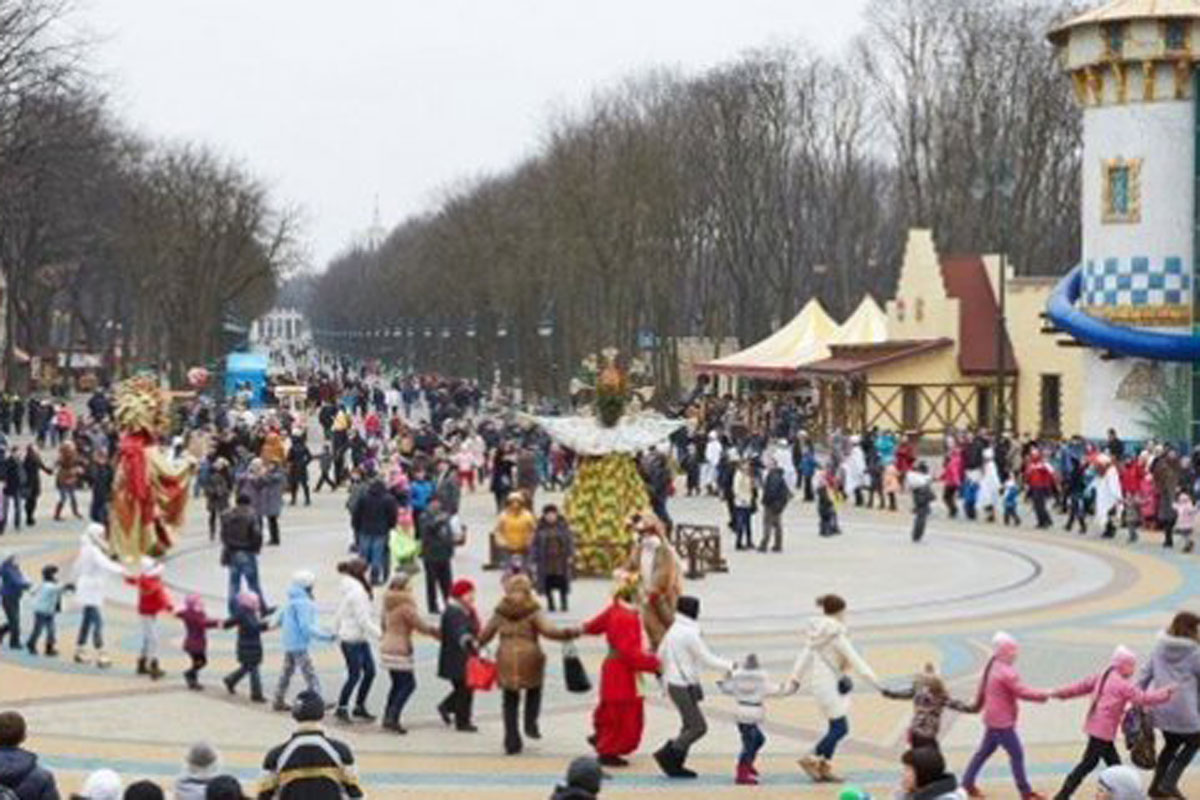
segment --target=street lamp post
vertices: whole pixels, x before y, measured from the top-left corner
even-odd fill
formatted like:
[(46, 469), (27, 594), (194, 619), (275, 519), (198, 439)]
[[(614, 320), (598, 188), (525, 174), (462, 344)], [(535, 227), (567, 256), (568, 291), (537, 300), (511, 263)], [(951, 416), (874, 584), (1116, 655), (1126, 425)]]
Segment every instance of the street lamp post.
[(550, 363), (551, 372), (550, 379), (550, 391), (547, 393), (553, 398), (557, 398), (557, 361), (554, 351), (552, 338), (554, 331), (554, 325), (553, 320), (547, 317), (542, 320), (538, 326), (537, 333), (544, 343), (547, 351), (546, 355)]
[(468, 359), (474, 354), (476, 381), (481, 383), (483, 379), (483, 360), (476, 337), (477, 337), (477, 329), (474, 321), (469, 322), (464, 332), (468, 343)]
[[(497, 366), (501, 368), (501, 372), (503, 373), (503, 369), (504, 351), (506, 348), (507, 339), (509, 332), (506, 322), (500, 322), (497, 328), (496, 335), (500, 343), (500, 352), (497, 353)], [(510, 358), (509, 371), (509, 380), (513, 381), (513, 364)], [(500, 382), (503, 383), (503, 374)]]
[(970, 191), (978, 202), (995, 196), (1000, 204), (1000, 253), (997, 293), (996, 345), (994, 440), (998, 444), (1005, 431), (1007, 379), (1007, 354), (1005, 343), (1007, 336), (1006, 303), (1007, 252), (1009, 244), (1011, 201), (1015, 193), (1015, 178), (1007, 161), (1001, 160), (991, 164), (984, 175), (978, 176)]

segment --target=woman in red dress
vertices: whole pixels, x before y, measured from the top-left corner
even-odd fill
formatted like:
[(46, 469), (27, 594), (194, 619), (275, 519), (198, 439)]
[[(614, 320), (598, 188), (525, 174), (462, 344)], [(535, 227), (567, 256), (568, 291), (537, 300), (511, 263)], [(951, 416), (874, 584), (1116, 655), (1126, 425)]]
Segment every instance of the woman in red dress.
[(661, 669), (659, 658), (646, 651), (643, 627), (636, 605), (637, 579), (635, 575), (623, 575), (620, 579), (611, 604), (601, 613), (583, 625), (583, 633), (591, 635), (605, 635), (610, 650), (603, 664), (599, 694), (600, 702), (593, 715), (594, 734), (592, 741), (602, 765), (613, 767), (628, 766), (628, 761), (624, 757), (639, 748), (644, 726), (644, 700), (638, 686), (638, 673), (651, 672), (658, 673)]

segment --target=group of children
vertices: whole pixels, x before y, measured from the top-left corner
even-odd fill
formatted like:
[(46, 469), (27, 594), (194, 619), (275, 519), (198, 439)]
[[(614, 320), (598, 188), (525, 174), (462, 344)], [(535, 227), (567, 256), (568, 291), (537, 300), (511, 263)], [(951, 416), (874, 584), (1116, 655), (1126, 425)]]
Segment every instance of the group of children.
[[(1088, 739), (1082, 756), (1055, 795), (1055, 800), (1067, 800), (1102, 762), (1107, 766), (1121, 763), (1114, 743), (1130, 707), (1149, 707), (1169, 702), (1176, 690), (1174, 683), (1150, 680), (1153, 671), (1147, 670), (1145, 680), (1135, 681), (1138, 664), (1134, 652), (1118, 646), (1109, 662), (1101, 671), (1056, 691), (1035, 690), (1024, 683), (1016, 666), (1020, 650), (1016, 639), (1000, 631), (992, 639), (992, 655), (986, 664), (974, 697), (968, 702), (954, 698), (932, 664), (926, 664), (907, 687), (882, 691), (886, 698), (912, 702), (913, 710), (906, 737), (913, 751), (929, 748), (938, 750), (943, 716), (947, 710), (968, 714), (981, 714), (985, 734), (962, 776), (961, 787), (971, 799), (984, 797), (977, 784), (981, 770), (997, 749), (1004, 749), (1009, 758), (1013, 776), (1022, 800), (1041, 800), (1042, 796), (1033, 790), (1026, 772), (1024, 752), (1017, 730), (1020, 703), (1090, 698), (1083, 727)], [(772, 683), (753, 653), (727, 678), (717, 682), (718, 687), (737, 701), (736, 721), (743, 746), (738, 759), (736, 783), (757, 784), (758, 774), (754, 761), (767, 739), (760, 728), (765, 718), (764, 703), (767, 698), (791, 693), (785, 685)], [(1172, 787), (1163, 785), (1164, 777), (1156, 773), (1150, 796), (1168, 797)]]
[[(257, 595), (246, 592), (238, 595), (234, 614), (228, 620), (209, 617), (200, 595), (189, 595), (178, 612), (163, 580), (163, 564), (144, 557), (137, 574), (125, 574), (124, 581), (136, 589), (142, 640), (136, 672), (157, 681), (165, 675), (159, 662), (160, 646), (159, 620), (163, 614), (174, 614), (184, 625), (183, 650), (191, 660), (191, 667), (183, 673), (186, 683), (193, 690), (202, 689), (198, 676), (207, 664), (208, 631), (218, 627), (237, 628), (237, 653), (239, 668), (224, 680), (230, 693), (245, 676), (250, 678), (252, 699), (262, 703), (263, 697), (258, 669), (262, 661), (261, 633), (269, 628)], [(83, 611), (76, 663), (88, 663), (84, 647), (90, 638), (97, 646), (96, 665), (105, 669), (111, 663), (102, 650), (100, 614), (104, 593), (95, 594), (88, 583), (87, 569), (83, 570), (74, 583), (63, 583), (59, 578), (59, 567), (50, 563), (41, 569), (41, 583), (36, 586), (25, 576), (15, 554), (0, 562), (0, 597), (3, 601), (4, 622), (0, 627), (0, 641), (7, 637), (11, 649), (26, 649), (30, 655), (58, 656), (56, 619), (62, 611), (64, 594), (77, 591), (77, 600)], [(31, 596), (29, 603), (34, 626), (26, 640), (21, 637), (21, 604), (26, 594)], [(88, 548), (90, 532), (85, 535), (84, 549)], [(121, 567), (114, 565), (113, 572), (121, 572)]]

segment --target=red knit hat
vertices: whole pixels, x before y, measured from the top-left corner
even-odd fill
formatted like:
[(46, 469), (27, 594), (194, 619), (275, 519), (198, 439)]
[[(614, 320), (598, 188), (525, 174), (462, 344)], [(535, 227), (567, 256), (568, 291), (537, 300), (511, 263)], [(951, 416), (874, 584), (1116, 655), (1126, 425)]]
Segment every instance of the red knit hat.
[(474, 583), (471, 579), (462, 578), (455, 581), (452, 586), (451, 595), (454, 598), (460, 598), (477, 590)]

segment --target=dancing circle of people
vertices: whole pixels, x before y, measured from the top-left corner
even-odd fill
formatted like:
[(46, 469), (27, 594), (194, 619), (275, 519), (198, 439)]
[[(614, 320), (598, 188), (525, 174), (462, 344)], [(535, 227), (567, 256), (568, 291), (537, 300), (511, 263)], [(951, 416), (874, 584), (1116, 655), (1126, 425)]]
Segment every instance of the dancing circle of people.
[[(800, 652), (789, 675), (773, 681), (754, 652), (731, 658), (713, 653), (702, 637), (700, 598), (686, 593), (668, 535), (673, 457), (686, 478), (688, 495), (708, 492), (725, 498), (737, 549), (753, 548), (752, 519), (762, 505), (761, 551), (783, 549), (782, 514), (796, 490), (816, 506), (820, 536), (841, 534), (837, 508), (846, 503), (898, 512), (898, 495), (911, 495), (914, 542), (922, 541), (937, 498), (934, 479), (911, 438), (883, 433), (833, 437), (823, 464), (808, 438), (794, 429), (775, 441), (761, 432), (732, 437), (699, 428), (641, 459), (650, 507), (629, 518), (633, 549), (615, 574), (609, 605), (580, 625), (556, 626), (548, 614), (568, 610), (576, 543), (567, 517), (553, 504), (532, 513), (536, 490), (570, 482), (571, 456), (545, 441), (515, 444), (492, 428), (464, 425), (448, 445), (437, 409), (451, 389), (403, 385), (394, 390), (392, 418), (386, 422), (365, 386), (318, 407), (327, 441), (314, 456), (303, 421), (281, 415), (213, 427), (213, 408), (174, 445), (178, 458), (197, 457), (210, 538), (220, 543), (221, 565), (228, 570), (228, 598), (222, 613), (212, 613), (199, 595), (188, 595), (179, 609), (165, 584), (164, 563), (148, 557), (132, 567), (115, 559), (105, 535), (106, 479), (84, 469), (72, 441), (63, 441), (56, 471), (37, 462), (33, 471), (59, 475), (57, 519), (82, 479), (93, 488), (92, 514), (67, 582), (48, 564), (35, 586), (12, 555), (0, 563), (0, 589), (5, 617), (0, 636), (32, 655), (57, 656), (56, 621), (68, 592), (81, 611), (74, 661), (107, 670), (114, 662), (104, 646), (104, 607), (116, 580), (132, 585), (142, 632), (136, 673), (162, 680), (160, 619), (172, 614), (183, 624), (187, 687), (201, 690), (211, 630), (235, 630), (237, 668), (220, 680), (231, 696), (247, 680), (250, 700), (313, 723), (323, 717), (325, 695), (311, 653), (320, 642), (339, 645), (347, 674), (332, 708), (341, 725), (377, 722), (388, 732), (404, 736), (403, 712), (417, 688), (414, 640), (418, 635), (438, 641), (437, 675), (450, 686), (436, 712), (453, 730), (473, 734), (475, 694), (499, 687), (506, 755), (521, 754), (526, 739), (539, 739), (547, 659), (542, 639), (564, 642), (564, 670), (588, 691), (574, 640), (602, 636), (606, 646), (589, 740), (601, 768), (621, 769), (641, 746), (645, 724), (643, 675), (653, 675), (681, 720), (679, 732), (652, 752), (657, 767), (673, 780), (697, 777), (687, 765), (692, 748), (709, 732), (704, 710), (704, 676), (717, 673), (716, 690), (733, 698), (740, 748), (733, 775), (736, 784), (755, 785), (771, 699), (807, 691), (827, 728), (798, 766), (815, 783), (843, 782), (834, 762), (849, 730), (856, 677), (889, 698), (914, 705), (902, 767), (908, 796), (982, 795), (978, 775), (997, 748), (1006, 750), (1021, 798), (1035, 800), (1018, 731), (1020, 703), (1087, 698), (1085, 751), (1055, 796), (1069, 798), (1100, 764), (1120, 765), (1116, 743), (1123, 727), (1129, 740), (1161, 731), (1148, 796), (1180, 798), (1179, 782), (1200, 747), (1200, 616), (1178, 613), (1143, 663), (1122, 646), (1096, 674), (1055, 690), (1031, 689), (1019, 677), (1017, 640), (998, 631), (974, 695), (956, 699), (930, 663), (902, 687), (887, 687), (851, 643), (845, 599), (829, 593), (816, 599), (817, 613), (802, 628)], [(1136, 542), (1139, 526), (1159, 527), (1168, 548), (1179, 534), (1190, 552), (1200, 455), (1185, 460), (1168, 446), (1151, 444), (1128, 460), (1114, 431), (1102, 448), (1079, 439), (1053, 446), (1027, 441), (1018, 449), (981, 433), (950, 437), (939, 480), (946, 514), (1018, 525), (1021, 496), (1032, 504), (1039, 529), (1051, 527), (1051, 503), (1068, 513), (1067, 530), (1094, 518), (1110, 539), (1122, 525)], [(264, 546), (280, 546), (285, 493), (292, 501), (348, 482), (352, 556), (337, 565), (340, 595), (332, 627), (322, 626), (315, 599), (316, 573), (299, 570), (278, 605), (268, 604), (257, 569)], [(491, 543), (502, 567), (501, 596), (490, 612), (480, 606), (476, 582), (453, 575), (454, 553), (468, 541), (458, 506), (479, 484), (494, 494), (498, 513)], [(948, 772), (938, 744), (943, 713), (981, 714), (984, 736), (959, 781)], [(272, 697), (263, 687), (264, 634), (279, 630), (283, 659)], [(378, 670), (385, 670), (390, 684), (378, 719), (367, 706)], [(432, 422), (410, 427), (396, 410), (425, 402)], [(1100, 783), (1113, 795), (1138, 776), (1110, 769)], [(423, 574), (428, 621), (420, 609), (413, 578)], [(34, 623), (27, 639), (21, 635), (24, 595)], [(294, 702), (288, 694), (297, 673), (305, 689)], [(311, 491), (307, 471), (314, 460), (321, 477)], [(18, 524), (26, 508), (20, 495), (12, 504)], [(104, 445), (87, 448), (103, 466)]]

